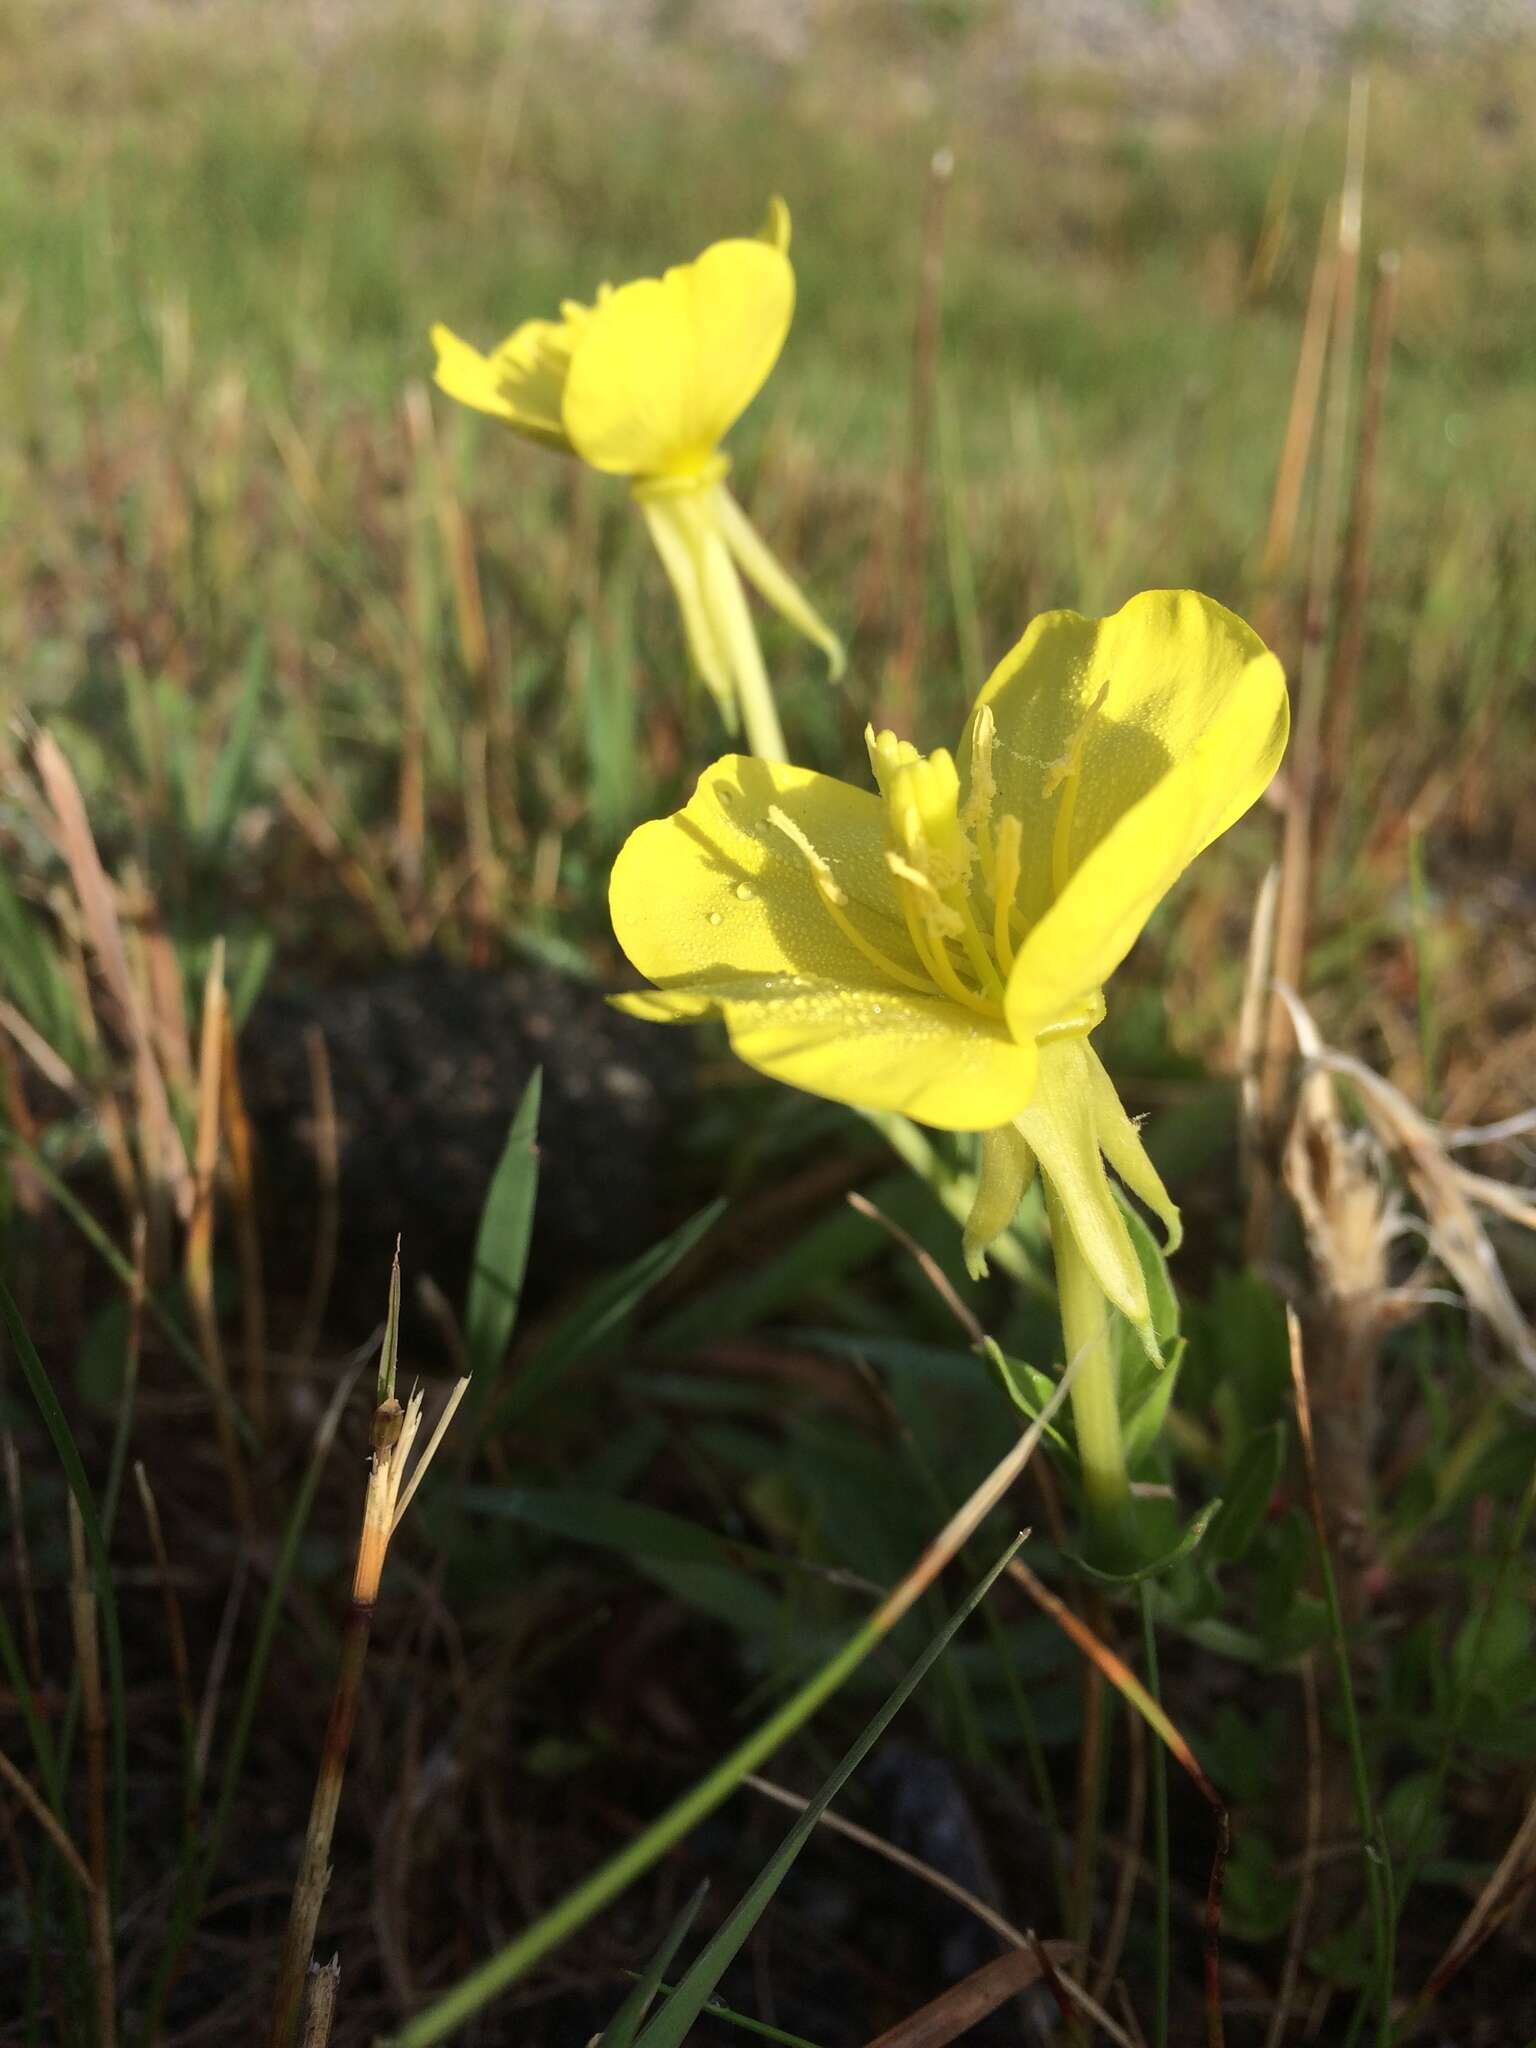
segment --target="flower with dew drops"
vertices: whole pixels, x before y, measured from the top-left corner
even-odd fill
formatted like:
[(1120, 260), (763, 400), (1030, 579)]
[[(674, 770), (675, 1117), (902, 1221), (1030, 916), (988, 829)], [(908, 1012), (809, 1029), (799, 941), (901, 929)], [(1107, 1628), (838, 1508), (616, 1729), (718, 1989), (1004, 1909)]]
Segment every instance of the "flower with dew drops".
[[(867, 734), (875, 791), (781, 764), (729, 755), (706, 770), (684, 810), (633, 832), (613, 868), (609, 904), (618, 941), (653, 989), (615, 1000), (633, 1013), (662, 1020), (721, 1014), (737, 1054), (763, 1073), (834, 1100), (981, 1136), (982, 1172), (965, 1251), (975, 1272), (1038, 1168), (1044, 1180), (1066, 1304), (1068, 1253), (1074, 1278), (1121, 1309), (1156, 1355), (1145, 1279), (1106, 1169), (1156, 1212), (1176, 1243), (1178, 1214), (1090, 1041), (1105, 1012), (1103, 987), (1185, 866), (1256, 801), (1278, 766), (1288, 735), (1288, 700), (1281, 666), (1247, 625), (1210, 599), (1188, 591), (1151, 591), (1102, 621), (1059, 610), (1036, 619), (982, 689), (957, 751), (926, 754), (888, 732)], [(1073, 1393), (1090, 1492), (1085, 1404), (1104, 1401), (1104, 1380), (1080, 1371)], [(1128, 1498), (1122, 1459), (1103, 1484)]]
[(844, 665), (841, 645), (764, 543), (725, 484), (730, 464), (719, 443), (768, 379), (788, 334), (795, 296), (788, 208), (775, 198), (760, 236), (717, 241), (690, 263), (615, 288), (603, 285), (591, 306), (567, 301), (557, 320), (527, 320), (487, 356), (439, 324), (433, 328), (437, 383), (447, 394), (545, 445), (576, 454), (599, 471), (628, 478), (676, 596), (692, 658), (733, 731), (740, 713), (749, 743), (762, 758), (788, 758), (740, 575), (825, 653), (835, 676)]

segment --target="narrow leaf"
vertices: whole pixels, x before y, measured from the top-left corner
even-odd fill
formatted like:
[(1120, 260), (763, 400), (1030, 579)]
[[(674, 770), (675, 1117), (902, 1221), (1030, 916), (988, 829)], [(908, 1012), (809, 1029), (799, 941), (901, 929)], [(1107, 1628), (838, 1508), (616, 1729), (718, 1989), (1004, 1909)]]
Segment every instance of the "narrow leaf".
[(477, 1403), (484, 1400), (506, 1355), (518, 1315), (533, 1224), (539, 1173), (537, 1138), (543, 1071), (536, 1068), (525, 1088), (487, 1194), (478, 1229), (465, 1313), (466, 1344)]
[(707, 1878), (699, 1884), (673, 1921), (651, 1961), (596, 2044), (594, 2048), (630, 2048), (664, 1978), (667, 1968), (696, 1916), (709, 1887)]
[(591, 1354), (632, 1309), (693, 1250), (723, 1214), (726, 1204), (722, 1199), (711, 1204), (628, 1265), (597, 1283), (576, 1310), (558, 1326), (539, 1352), (511, 1378), (500, 1406), (499, 1419), (504, 1422), (519, 1415), (551, 1389), (569, 1368)]

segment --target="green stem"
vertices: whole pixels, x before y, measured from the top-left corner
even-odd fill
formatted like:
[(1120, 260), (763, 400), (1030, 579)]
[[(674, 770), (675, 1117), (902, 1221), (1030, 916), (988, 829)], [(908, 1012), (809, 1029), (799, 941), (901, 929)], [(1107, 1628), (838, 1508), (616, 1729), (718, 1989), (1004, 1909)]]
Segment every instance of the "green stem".
[[(1151, 1759), (1156, 1901), (1154, 2048), (1167, 2048), (1170, 1974), (1170, 1870), (1166, 1754), (1163, 1743), (1153, 1742)], [(1151, 1586), (1144, 1579), (1138, 1587), (1147, 1685), (1154, 1698), (1161, 1701)]]
[(1134, 1513), (1119, 1414), (1117, 1357), (1109, 1302), (1076, 1241), (1062, 1203), (1048, 1177), (1043, 1180), (1051, 1232), (1067, 1364), (1074, 1368), (1071, 1396), (1086, 1509), (1093, 1541), (1107, 1567), (1129, 1566), (1135, 1563)]

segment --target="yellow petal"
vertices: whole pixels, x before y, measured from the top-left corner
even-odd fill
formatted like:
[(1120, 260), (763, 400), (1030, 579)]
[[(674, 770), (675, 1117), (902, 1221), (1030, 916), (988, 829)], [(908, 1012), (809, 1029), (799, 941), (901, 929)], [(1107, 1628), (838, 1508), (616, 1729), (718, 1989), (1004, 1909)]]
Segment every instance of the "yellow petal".
[[(431, 331), (438, 358), (434, 380), (448, 395), (476, 409), (500, 418), (524, 435), (565, 451), (570, 445), (561, 419), (561, 405), (576, 322), (534, 320), (522, 324), (488, 357), (472, 347), (439, 322)], [(571, 308), (573, 315), (584, 318), (584, 309)]]
[(510, 421), (513, 409), (502, 392), (493, 364), (482, 352), (465, 342), (441, 322), (431, 328), (431, 338), (437, 357), (434, 382), (449, 396), (476, 409)]
[(1041, 1045), (1037, 1094), (1016, 1120), (1018, 1130), (1030, 1146), (1068, 1218), (1076, 1242), (1106, 1296), (1145, 1334), (1150, 1328), (1150, 1309), (1141, 1264), (1103, 1163), (1097, 1113), (1098, 1095), (1091, 1068), (1098, 1063), (1085, 1039), (1071, 1038)]
[(702, 995), (723, 1017), (733, 1050), (745, 1063), (775, 1080), (859, 1109), (895, 1112), (936, 1128), (965, 1131), (989, 1128), (1014, 1116), (1033, 1094), (1038, 1061), (1035, 1046), (1014, 1044), (1003, 1031), (937, 997), (921, 997), (900, 989), (869, 989), (802, 976), (798, 987), (782, 979), (748, 977), (659, 995), (663, 1004), (680, 995), (688, 1017)]
[(1129, 951), (1153, 909), (1191, 860), (1257, 799), (1277, 768), (1288, 735), (1288, 702), (1281, 666), (1243, 622), (1207, 597), (1176, 591), (1143, 593), (1102, 622), (1059, 611), (1036, 620), (981, 693), (997, 722), (993, 754), (997, 810), (1022, 820), (1024, 857), (1018, 901), (1027, 928), (1008, 982), (1008, 1015), (1017, 1034), (1039, 1029), (1095, 992)]
[(902, 968), (918, 968), (885, 859), (884, 810), (877, 796), (812, 771), (730, 754), (706, 768), (688, 805), (669, 818), (644, 824), (629, 836), (616, 861), (609, 889), (615, 934), (628, 957), (647, 979), (668, 988), (742, 975), (811, 976), (867, 989), (881, 985), (881, 977), (829, 915), (810, 862), (769, 813), (781, 814), (826, 864), (857, 929)]
[(765, 241), (738, 239), (716, 243), (690, 264), (618, 288), (601, 301), (580, 330), (564, 395), (563, 424), (576, 451), (600, 471), (634, 476), (687, 475), (706, 468), (721, 438), (767, 380), (787, 335), (794, 305), (794, 275), (786, 255)]
[[(697, 1015), (701, 1001), (721, 1012), (737, 1054), (756, 1068), (797, 1087), (863, 1108), (895, 1110), (941, 1128), (980, 1130), (1008, 1121), (1028, 1101), (1034, 1087), (1036, 1049), (1013, 1043), (1002, 1025), (903, 984), (901, 973), (921, 978), (885, 862), (884, 809), (877, 797), (808, 770), (731, 755), (707, 769), (691, 802), (675, 817), (641, 826), (625, 844), (614, 867), (609, 901), (616, 935), (628, 958), (660, 991), (637, 999), (652, 1017), (676, 1004), (681, 1014)], [(831, 914), (806, 847), (821, 861), (858, 945)], [(899, 975), (884, 973), (873, 953), (890, 962)]]
[(758, 238), (787, 256), (790, 248), (792, 225), (789, 207), (782, 197), (776, 194), (770, 197), (764, 220), (758, 231)]

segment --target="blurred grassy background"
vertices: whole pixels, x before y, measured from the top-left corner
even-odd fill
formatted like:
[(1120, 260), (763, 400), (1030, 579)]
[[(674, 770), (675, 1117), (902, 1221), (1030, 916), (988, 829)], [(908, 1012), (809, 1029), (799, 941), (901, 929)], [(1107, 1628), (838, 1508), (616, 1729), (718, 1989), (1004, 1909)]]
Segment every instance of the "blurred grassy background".
[[(669, 719), (684, 664), (665, 596), (622, 495), (448, 407), (402, 404), (431, 368), (426, 328), (438, 316), (486, 344), (526, 315), (755, 224), (772, 189), (794, 207), (800, 308), (784, 363), (732, 442), (756, 519), (852, 640), (852, 677), (837, 698), (790, 635), (766, 628), (792, 731), (813, 760), (838, 766), (884, 683), (901, 605), (896, 486), (905, 459), (922, 196), (934, 147), (957, 151), (948, 213), (921, 738), (948, 737), (983, 672), (1041, 607), (1110, 608), (1139, 586), (1186, 581), (1250, 609), (1315, 244), (1340, 168), (1343, 81), (1039, 75), (998, 63), (984, 10), (834, 10), (794, 64), (707, 40), (685, 10), (655, 39), (571, 40), (537, 10), (68, 9), (68, 25), (15, 3), (0, 13), (0, 85), (13, 112), (0, 145), (5, 434), (0, 444), (0, 688), (55, 722), (95, 773), (91, 802), (143, 834), (171, 796), (175, 754), (214, 758), (259, 634), (274, 668), (250, 765), (254, 794), (295, 786), (318, 801), (370, 879), (361, 922), (328, 914), (322, 945), (350, 951), (451, 935), (467, 907), (487, 930), (601, 937), (601, 864), (624, 824), (668, 800), (717, 736), (702, 702), (683, 733)], [(1514, 459), (1536, 394), (1536, 276), (1527, 260), (1536, 174), (1531, 57), (1505, 48), (1374, 62), (1366, 249), (1402, 252), (1400, 331), (1389, 394), (1360, 744), (1346, 786), (1343, 980), (1365, 944), (1404, 933), (1409, 835), (1432, 833), (1431, 880), (1461, 889), (1460, 859), (1518, 874), (1536, 853), (1523, 769), (1536, 634), (1528, 478)], [(401, 746), (424, 757), (425, 844), (404, 849), (416, 901), (400, 900)], [(464, 632), (463, 550), (482, 588), (489, 656)], [(1343, 1028), (1394, 1063), (1412, 1048), (1356, 1015)], [(293, 804), (256, 851), (271, 863), (294, 838)], [(1231, 858), (1252, 879), (1259, 831)]]

